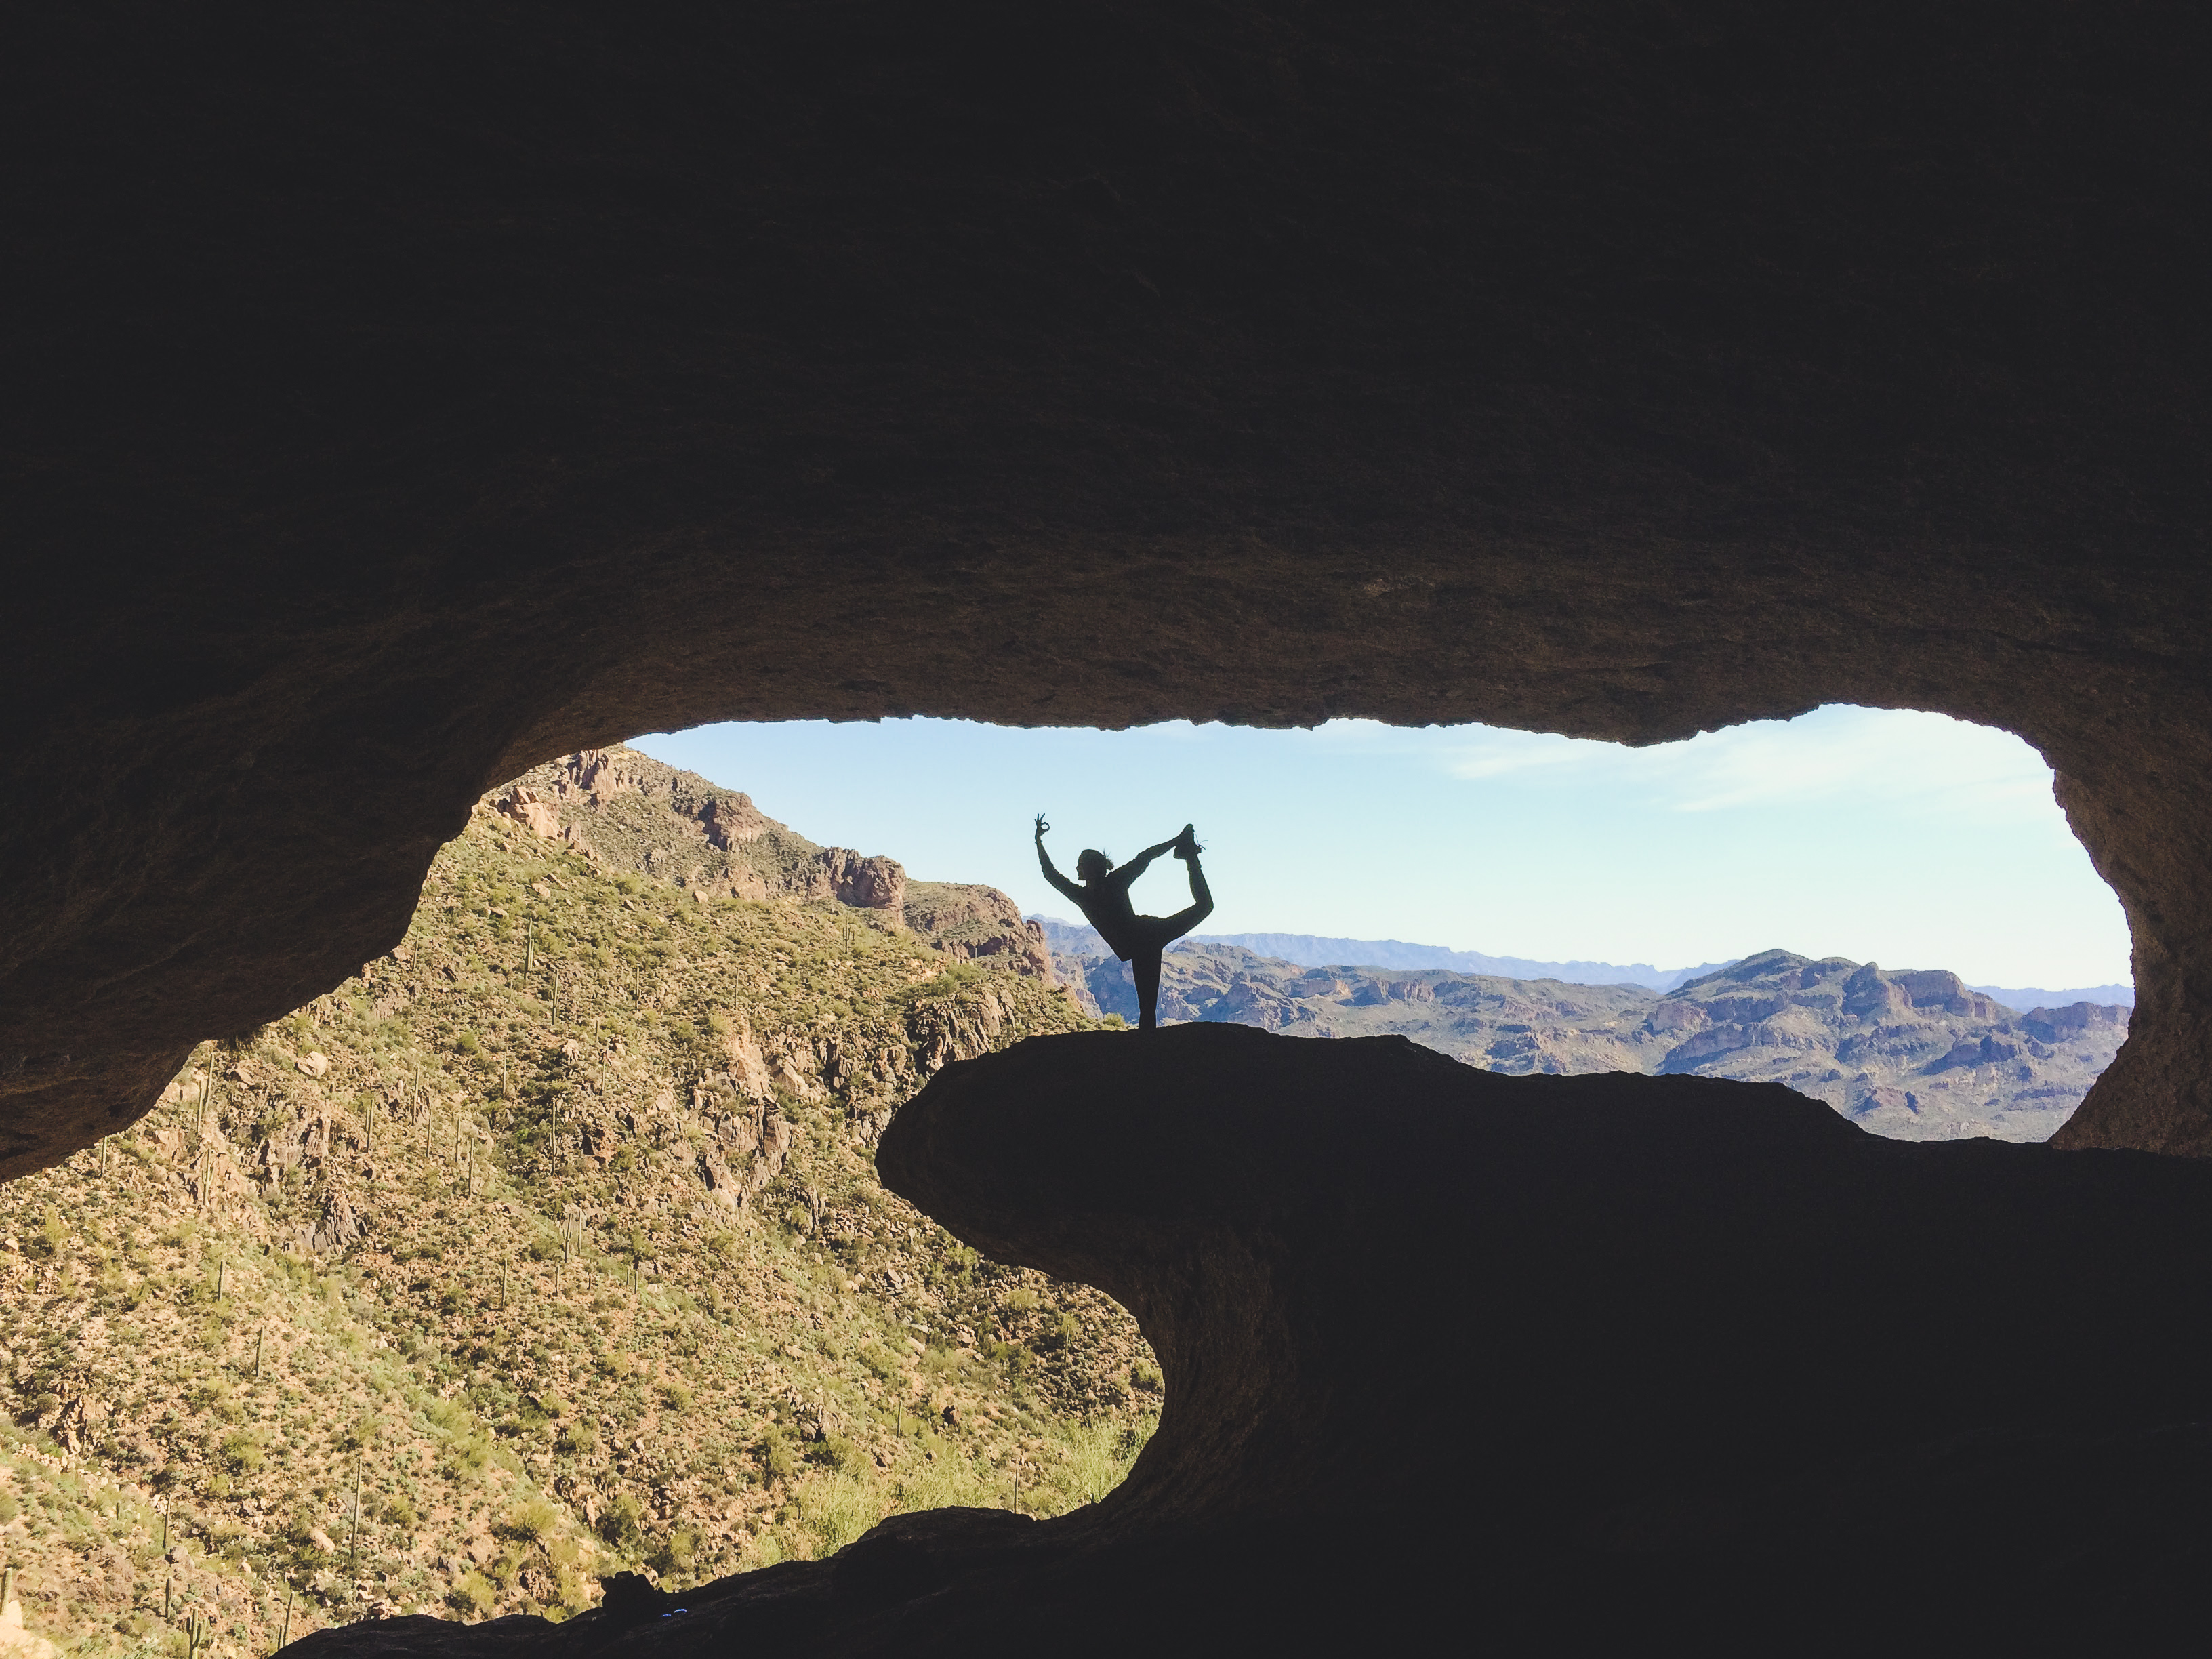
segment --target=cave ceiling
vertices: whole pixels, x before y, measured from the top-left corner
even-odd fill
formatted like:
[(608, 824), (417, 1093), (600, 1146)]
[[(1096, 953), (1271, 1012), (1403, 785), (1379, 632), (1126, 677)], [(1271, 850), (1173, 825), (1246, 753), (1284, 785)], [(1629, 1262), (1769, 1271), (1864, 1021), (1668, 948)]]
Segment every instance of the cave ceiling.
[(621, 11), (553, 6), (83, 5), (19, 13), (4, 26), (12, 301), (7, 311), (7, 810), (0, 823), (0, 1174), (34, 1169), (137, 1115), (190, 1046), (295, 1007), (398, 939), (428, 860), (483, 788), (562, 750), (709, 720), (933, 714), (1026, 724), (1482, 720), (1642, 743), (1836, 701), (1946, 710), (2035, 742), (2136, 939), (2136, 1034), (2068, 1133), (2075, 1143), (2212, 1152), (2208, 811), (2205, 107), (2183, 7), (955, 3), (811, 3)]

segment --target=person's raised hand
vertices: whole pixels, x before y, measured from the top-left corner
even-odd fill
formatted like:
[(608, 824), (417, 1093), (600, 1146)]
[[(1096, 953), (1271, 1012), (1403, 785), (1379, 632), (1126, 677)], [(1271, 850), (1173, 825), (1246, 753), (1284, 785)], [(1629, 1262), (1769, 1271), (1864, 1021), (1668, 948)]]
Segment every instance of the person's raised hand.
[(1050, 828), (1044, 813), (1039, 811), (1035, 819), (1035, 831), (1036, 839), (1041, 841)]

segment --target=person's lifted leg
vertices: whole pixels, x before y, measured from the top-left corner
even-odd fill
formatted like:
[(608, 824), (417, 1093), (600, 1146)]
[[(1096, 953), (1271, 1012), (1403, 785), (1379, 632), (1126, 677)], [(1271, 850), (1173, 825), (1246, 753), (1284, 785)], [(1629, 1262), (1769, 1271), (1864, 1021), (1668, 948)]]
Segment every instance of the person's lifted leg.
[(1194, 903), (1166, 921), (1176, 930), (1167, 936), (1170, 939), (1182, 937), (1195, 928), (1213, 909), (1213, 902), (1199, 860), (1202, 848), (1193, 840), (1193, 826), (1187, 824), (1174, 847), (1174, 857), (1185, 861)]
[(1192, 827), (1188, 825), (1173, 845), (1174, 855), (1186, 862), (1194, 903), (1167, 918), (1136, 917), (1144, 940), (1130, 957), (1133, 979), (1138, 994), (1140, 1031), (1157, 1030), (1157, 1005), (1165, 947), (1193, 930), (1213, 908), (1212, 897), (1197, 858), (1200, 849), (1192, 839)]

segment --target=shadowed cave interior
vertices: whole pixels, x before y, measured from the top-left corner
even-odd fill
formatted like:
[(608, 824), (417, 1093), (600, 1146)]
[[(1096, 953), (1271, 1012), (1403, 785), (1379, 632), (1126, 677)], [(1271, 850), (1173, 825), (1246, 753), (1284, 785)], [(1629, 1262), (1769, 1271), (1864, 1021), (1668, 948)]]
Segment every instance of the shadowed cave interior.
[[(2203, 1544), (2169, 1483), (2201, 1462), (2200, 1177), (2212, 1140), (2212, 708), (2207, 698), (2203, 123), (2183, 14), (1864, 5), (1784, 18), (1753, 7), (945, 6), (854, 3), (614, 18), (569, 9), (238, 9), (213, 21), (118, 3), (10, 21), (11, 215), (27, 281), (8, 329), (12, 744), (0, 828), (0, 1174), (34, 1171), (137, 1118), (194, 1043), (283, 1015), (398, 939), (429, 861), (483, 790), (557, 751), (709, 720), (934, 714), (1013, 723), (1483, 721), (1643, 743), (1833, 702), (1936, 709), (2020, 732), (2051, 762), (2069, 819), (2129, 915), (2138, 1000), (2129, 1042), (2052, 1148), (1886, 1148), (1723, 1085), (1586, 1079), (1546, 1098), (1384, 1045), (1297, 1051), (1215, 1030), (1112, 1059), (1128, 1109), (1164, 1114), (1152, 1157), (1075, 1158), (1096, 1187), (1038, 1200), (1102, 1105), (1049, 1044), (949, 1073), (893, 1127), (885, 1178), (980, 1245), (1088, 1277), (1137, 1311), (1169, 1371), (1170, 1418), (1130, 1483), (1093, 1516), (1030, 1527), (957, 1514), (727, 1589), (716, 1618), (828, 1652), (949, 1642), (970, 1596), (1043, 1617), (1179, 1618), (1191, 1641), (1261, 1639), (1272, 1619), (1410, 1617), (1476, 1579), (1497, 1628), (1542, 1633), (1546, 1617), (1832, 1620), (1840, 1601), (1966, 1627), (2121, 1631), (2181, 1615)], [(2007, 1553), (1942, 1580), (1842, 1595), (1833, 1540), (1941, 1510), (1955, 1536), (2031, 1501), (2076, 1553)], [(1332, 1462), (1328, 1425), (1343, 1410), (1391, 1411), (1467, 1460), (1446, 1492)], [(1333, 1085), (1425, 1146), (1414, 1187), (1311, 1184), (1367, 1145), (1310, 1102)], [(1975, 1214), (2050, 1263), (2032, 1306), (1948, 1275)], [(559, 1642), (655, 1646), (684, 1639), (647, 1603), (574, 1621)], [(319, 1636), (441, 1651), (555, 1638), (512, 1627)], [(1886, 1403), (1929, 1364), (1956, 1381), (1957, 1414), (1901, 1425)], [(1361, 1348), (1388, 1322), (1396, 1363), (1350, 1376), (1344, 1275), (1359, 1263)], [(1315, 1534), (1364, 1504), (1388, 1516), (1336, 1577)], [(1846, 1273), (1808, 1215), (1881, 1246)], [(2063, 1386), (1998, 1389), (2017, 1365)]]

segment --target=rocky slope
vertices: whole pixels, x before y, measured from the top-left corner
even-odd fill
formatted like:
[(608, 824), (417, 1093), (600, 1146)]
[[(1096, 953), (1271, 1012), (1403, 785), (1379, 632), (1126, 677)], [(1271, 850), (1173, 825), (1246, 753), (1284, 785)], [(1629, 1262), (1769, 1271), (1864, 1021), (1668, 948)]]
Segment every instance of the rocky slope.
[[(2128, 1034), (2129, 1008), (2087, 1003), (2020, 1013), (1972, 990), (1947, 971), (1887, 971), (1836, 957), (1815, 961), (1780, 951), (1765, 951), (1661, 994), (1632, 984), (1603, 987), (1364, 967), (1306, 968), (1223, 945), (1182, 945), (1164, 958), (1160, 1012), (1163, 1020), (1233, 1022), (1296, 1035), (1336, 1037), (1397, 1033), (1488, 1071), (1571, 1074), (1610, 1071), (1691, 1074), (1781, 1083), (1826, 1103), (1876, 1133), (1911, 1139), (1985, 1136), (2041, 1141), (2063, 1125)], [(1133, 1020), (1136, 1003), (1126, 966), (1109, 957), (1060, 957), (1062, 976), (1082, 981), (1097, 1008)]]
[(0, 1518), (29, 1629), (77, 1654), (179, 1652), (187, 1620), (207, 1619), (225, 1658), (270, 1651), (279, 1635), (377, 1611), (571, 1613), (596, 1601), (601, 1574), (643, 1566), (669, 1584), (834, 1548), (893, 1510), (961, 1503), (1057, 1513), (1110, 1486), (1149, 1432), (1158, 1371), (1130, 1319), (1098, 1291), (981, 1261), (875, 1180), (873, 1138), (904, 1097), (953, 1060), (1091, 1023), (1043, 971), (1003, 895), (906, 882), (896, 863), (814, 847), (726, 793), (617, 750), (573, 757), (489, 798), (438, 859), (406, 941), (335, 992), (252, 1036), (198, 1051), (144, 1123), (0, 1193), (0, 1274), (13, 1314), (0, 1353)]
[(833, 900), (912, 929), (935, 948), (958, 960), (990, 959), (1051, 984), (1054, 975), (1042, 927), (1026, 921), (1010, 896), (983, 884), (913, 882), (896, 859), (819, 846), (761, 812), (747, 795), (665, 764), (623, 744), (574, 752), (533, 769), (491, 797), (497, 809), (545, 841), (555, 842), (605, 867), (642, 872), (703, 901), (718, 898)]

